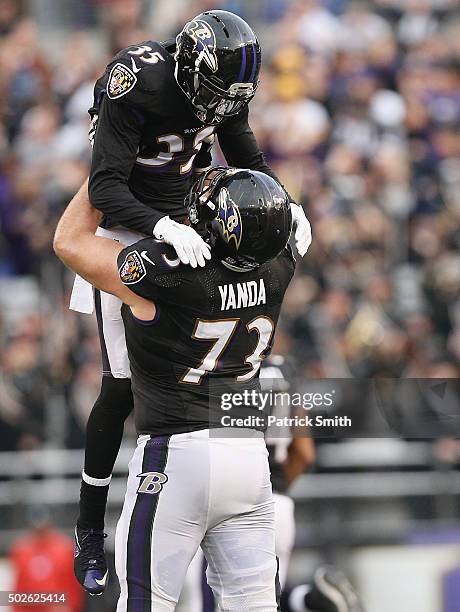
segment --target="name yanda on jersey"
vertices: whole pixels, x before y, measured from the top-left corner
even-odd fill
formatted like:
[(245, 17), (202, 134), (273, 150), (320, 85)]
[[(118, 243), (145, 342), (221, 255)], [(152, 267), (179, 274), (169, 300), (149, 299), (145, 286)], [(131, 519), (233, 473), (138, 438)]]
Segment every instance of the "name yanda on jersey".
[(221, 311), (228, 310), (246, 308), (266, 304), (266, 291), (263, 278), (256, 281), (252, 281), (236, 283), (236, 287), (232, 284), (220, 285), (218, 287), (221, 297)]

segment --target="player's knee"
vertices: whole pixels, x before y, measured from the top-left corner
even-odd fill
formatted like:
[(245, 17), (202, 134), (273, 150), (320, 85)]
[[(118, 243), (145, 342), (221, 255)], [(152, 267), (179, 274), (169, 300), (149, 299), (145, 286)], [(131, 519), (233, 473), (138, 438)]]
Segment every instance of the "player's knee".
[[(218, 610), (224, 610), (230, 612), (254, 611), (267, 612), (276, 612), (278, 605), (277, 561), (273, 558), (269, 563), (262, 564), (252, 568), (239, 568), (237, 572), (235, 568), (227, 574), (219, 574), (211, 571), (207, 574), (208, 582), (212, 589), (214, 594)], [(242, 593), (242, 584), (244, 588)]]
[(117, 418), (124, 421), (129, 415), (133, 408), (133, 399), (130, 379), (118, 379), (104, 376), (102, 379), (101, 390), (92, 410), (91, 417), (102, 416), (106, 416), (112, 419)]

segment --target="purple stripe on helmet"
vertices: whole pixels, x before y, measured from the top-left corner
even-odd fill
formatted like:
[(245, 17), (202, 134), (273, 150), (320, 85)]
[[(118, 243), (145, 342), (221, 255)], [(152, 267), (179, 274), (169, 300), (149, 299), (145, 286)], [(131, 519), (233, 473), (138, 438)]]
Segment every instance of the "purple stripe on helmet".
[[(150, 557), (152, 529), (158, 501), (158, 495), (138, 494), (131, 518), (128, 540), (127, 571), (128, 587), (128, 612), (144, 612), (146, 608), (146, 602), (151, 602), (151, 590)], [(145, 445), (142, 472), (163, 472), (166, 464), (169, 436), (151, 438)]]
[(239, 83), (243, 82), (244, 75), (246, 71), (247, 57), (246, 47), (244, 45), (242, 48), (242, 62), (238, 78)]
[(242, 34), (237, 24), (235, 22), (236, 29), (237, 29), (240, 36), (241, 43), (243, 44), (242, 49), (242, 62), (239, 73), (237, 82), (243, 82), (244, 76), (246, 71), (247, 59), (247, 53)]
[(253, 56), (253, 65), (251, 75), (249, 81), (250, 82), (254, 83), (257, 65), (257, 51), (256, 46), (253, 42), (252, 44)]

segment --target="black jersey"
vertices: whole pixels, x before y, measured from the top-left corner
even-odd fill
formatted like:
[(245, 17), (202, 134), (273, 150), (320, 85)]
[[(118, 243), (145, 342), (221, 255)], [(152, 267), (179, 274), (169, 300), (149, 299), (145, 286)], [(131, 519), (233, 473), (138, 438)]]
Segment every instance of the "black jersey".
[[(140, 434), (165, 435), (222, 426), (222, 392), (240, 392), (244, 389), (258, 389), (258, 377), (261, 360), (270, 353), (274, 333), (284, 295), (293, 274), (295, 264), (289, 247), (274, 260), (253, 271), (244, 273), (231, 271), (213, 257), (204, 268), (195, 270), (180, 263), (173, 249), (167, 245), (149, 238), (124, 249), (118, 259), (121, 280), (135, 293), (155, 302), (157, 309), (155, 319), (149, 323), (137, 320), (127, 306), (123, 306), (122, 312), (131, 367), (136, 426)], [(260, 416), (256, 408), (247, 410), (243, 413)]]
[(119, 225), (151, 235), (156, 222), (166, 214), (177, 220), (185, 216), (184, 199), (191, 186), (195, 158), (202, 146), (203, 140), (216, 133), (228, 165), (262, 171), (276, 178), (266, 163), (248, 123), (248, 108), (217, 125), (204, 124), (196, 116), (188, 99), (177, 83), (175, 76), (174, 46), (147, 41), (123, 50), (110, 62), (104, 74), (96, 83), (93, 106), (89, 112), (93, 119), (93, 156), (89, 184), (89, 193), (92, 204), (107, 216), (106, 225)]

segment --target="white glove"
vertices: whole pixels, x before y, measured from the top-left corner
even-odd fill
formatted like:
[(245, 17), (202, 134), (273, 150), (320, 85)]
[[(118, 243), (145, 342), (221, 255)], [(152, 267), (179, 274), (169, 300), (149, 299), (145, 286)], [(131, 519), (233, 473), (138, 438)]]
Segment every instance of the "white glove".
[(160, 219), (156, 224), (153, 231), (154, 237), (163, 241), (173, 246), (181, 262), (194, 268), (198, 266), (205, 267), (205, 260), (211, 260), (210, 248), (192, 227), (173, 221), (168, 215)]
[(293, 223), (293, 229), (295, 229), (294, 237), (297, 250), (302, 258), (306, 254), (312, 241), (312, 233), (311, 226), (301, 206), (294, 203), (290, 203)]

